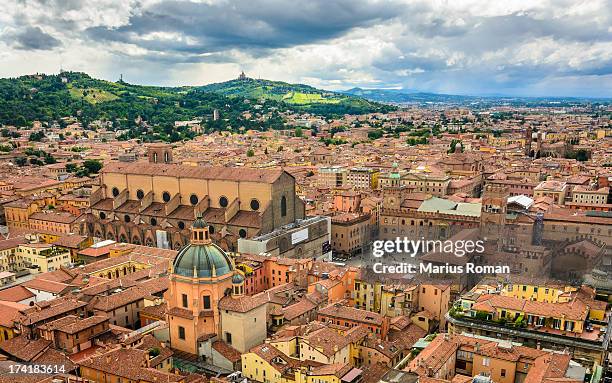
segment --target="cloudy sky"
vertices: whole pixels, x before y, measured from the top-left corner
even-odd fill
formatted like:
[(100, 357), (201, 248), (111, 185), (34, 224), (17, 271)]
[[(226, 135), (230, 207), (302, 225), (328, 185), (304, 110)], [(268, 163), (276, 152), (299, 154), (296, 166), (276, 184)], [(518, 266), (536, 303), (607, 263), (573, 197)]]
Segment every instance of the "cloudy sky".
[(57, 73), (60, 68), (85, 72), (104, 79), (117, 80), (122, 73), (127, 82), (160, 85), (195, 85), (228, 80), (244, 70), (248, 76), (303, 83), (328, 89), (345, 89), (356, 86), (371, 88), (391, 88), (461, 94), (490, 94), (612, 97), (612, 0), (403, 0), (283, 0), (2, 0), (3, 10), (0, 14), (0, 78), (38, 72)]

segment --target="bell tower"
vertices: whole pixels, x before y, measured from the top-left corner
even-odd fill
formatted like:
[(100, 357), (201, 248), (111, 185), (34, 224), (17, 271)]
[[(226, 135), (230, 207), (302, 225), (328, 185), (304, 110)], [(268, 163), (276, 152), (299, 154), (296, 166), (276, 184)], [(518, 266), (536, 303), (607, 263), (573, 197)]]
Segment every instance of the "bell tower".
[(483, 236), (498, 234), (503, 233), (506, 221), (507, 204), (507, 200), (509, 196), (508, 188), (502, 185), (488, 184), (485, 188), (482, 198), (481, 217), (481, 232)]
[(173, 162), (172, 151), (172, 146), (169, 144), (159, 143), (148, 146), (147, 151), (148, 155), (148, 159), (150, 163), (163, 163), (168, 164)]

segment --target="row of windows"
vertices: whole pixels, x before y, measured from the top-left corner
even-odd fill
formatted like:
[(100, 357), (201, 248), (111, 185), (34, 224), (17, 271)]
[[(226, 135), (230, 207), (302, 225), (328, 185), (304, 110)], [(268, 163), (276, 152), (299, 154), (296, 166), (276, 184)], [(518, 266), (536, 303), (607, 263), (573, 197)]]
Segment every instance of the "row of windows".
[[(203, 310), (207, 310), (211, 309), (211, 300), (210, 296), (206, 295), (204, 296), (203, 297)], [(188, 295), (186, 294), (182, 294), (182, 306), (185, 308), (189, 308), (188, 303)]]
[[(250, 204), (250, 208), (254, 211), (258, 211), (260, 207), (260, 202), (256, 199), (251, 199)], [(224, 208), (229, 205), (229, 199), (225, 196), (221, 196), (219, 199), (219, 205)], [(196, 206), (200, 200), (196, 194), (191, 194), (189, 198), (190, 204)], [(165, 190), (162, 194), (162, 200), (167, 203), (172, 199), (171, 194)], [(143, 199), (145, 195), (143, 190), (137, 189), (136, 195), (139, 200)], [(112, 187), (112, 193), (113, 197), (117, 197), (121, 191), (116, 187)], [(282, 197), (284, 202), (285, 210), (286, 212), (286, 201), (285, 197)], [(281, 200), (281, 206), (283, 203)], [(283, 217), (284, 215), (287, 213), (283, 213)]]
[[(281, 216), (285, 217), (287, 213), (287, 204), (286, 197), (282, 195), (281, 202)], [(251, 199), (250, 204), (250, 208), (254, 211), (258, 211), (260, 208), (260, 202), (256, 199)], [(229, 201), (227, 197), (221, 196), (219, 199), (219, 205), (224, 208), (229, 205)], [(190, 197), (190, 203), (195, 206), (199, 201), (198, 197), (194, 193)], [(163, 192), (162, 196), (163, 202), (169, 202), (171, 198), (171, 194), (167, 192)], [(137, 197), (141, 200), (144, 196), (144, 192), (141, 190), (137, 190)], [(119, 192), (117, 188), (113, 188), (113, 194), (116, 198)]]

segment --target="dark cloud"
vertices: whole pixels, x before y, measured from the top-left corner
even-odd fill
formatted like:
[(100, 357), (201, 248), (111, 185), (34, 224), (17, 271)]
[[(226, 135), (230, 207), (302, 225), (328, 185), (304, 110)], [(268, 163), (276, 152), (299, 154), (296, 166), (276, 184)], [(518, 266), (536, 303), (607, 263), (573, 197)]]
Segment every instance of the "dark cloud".
[(12, 40), (15, 47), (19, 49), (28, 50), (50, 50), (61, 45), (61, 41), (46, 33), (39, 27), (31, 27), (31, 26), (8, 35), (9, 40)]
[[(390, 1), (387, 7), (361, 0), (341, 0), (333, 2), (323, 0), (295, 2), (288, 6), (286, 2), (275, 0), (233, 1), (210, 4), (175, 0), (155, 4), (130, 17), (129, 25), (117, 28), (96, 27), (88, 29), (88, 36), (94, 40), (115, 41), (134, 44), (149, 50), (164, 52), (172, 51), (199, 54), (235, 49), (248, 50), (256, 55), (268, 50), (317, 42), (340, 36), (353, 28), (364, 27), (398, 16)], [(177, 40), (160, 38), (160, 34), (174, 34), (182, 36)]]

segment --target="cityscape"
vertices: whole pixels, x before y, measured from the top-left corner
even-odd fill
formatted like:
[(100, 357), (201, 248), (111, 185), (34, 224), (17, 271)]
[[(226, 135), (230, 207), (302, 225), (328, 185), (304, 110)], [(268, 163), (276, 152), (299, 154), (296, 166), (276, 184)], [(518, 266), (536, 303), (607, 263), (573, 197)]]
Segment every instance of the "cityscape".
[(609, 1), (529, 3), (335, 0), (327, 2), (241, 1), (42, 2), (10, 0), (0, 24), (0, 383), (612, 383), (612, 82)]

